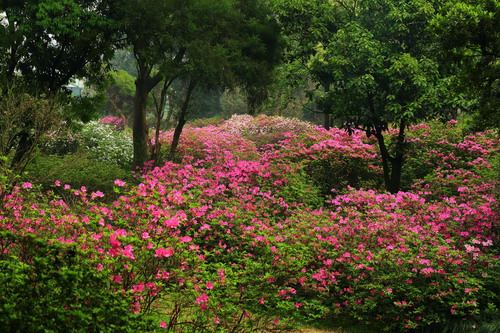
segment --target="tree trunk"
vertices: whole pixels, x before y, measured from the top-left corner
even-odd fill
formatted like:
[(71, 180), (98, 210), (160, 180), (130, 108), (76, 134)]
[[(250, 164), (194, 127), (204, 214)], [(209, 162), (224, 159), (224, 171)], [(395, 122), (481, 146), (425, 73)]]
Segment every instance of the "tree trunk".
[(172, 121), (172, 117), (174, 110), (175, 107), (172, 95), (171, 95), (167, 98), (168, 100), (168, 107), (166, 119), (165, 124), (166, 129), (170, 129), (172, 125), (171, 123)]
[(325, 111), (323, 114), (324, 117), (323, 122), (323, 127), (328, 130), (330, 129), (330, 114)]
[(146, 119), (146, 112), (148, 92), (146, 85), (145, 78), (138, 77), (136, 81), (136, 89), (134, 99), (134, 111), (133, 134), (133, 139), (134, 159), (133, 157), (134, 167), (142, 167), (146, 161), (148, 156), (147, 145), (147, 139), (148, 131)]
[(180, 110), (178, 118), (178, 122), (175, 129), (169, 153), (168, 160), (173, 161), (183, 128), (187, 120), (186, 118), (187, 112), (189, 105), (190, 100), (195, 87), (196, 87), (197, 83), (198, 82), (193, 79), (192, 78), (187, 89), (186, 95), (182, 106)]
[(15, 169), (19, 167), (21, 163), (30, 150), (31, 151), (34, 144), (33, 136), (29, 132), (29, 130), (24, 130), (19, 133), (19, 140), (17, 148), (13, 158), (11, 162), (11, 169)]
[(149, 92), (161, 81), (162, 77), (159, 74), (151, 78), (150, 75), (152, 68), (149, 66), (139, 64), (138, 76), (135, 82), (136, 88), (134, 99), (134, 112), (133, 135), (133, 141), (134, 157), (133, 159), (134, 167), (142, 167), (147, 160), (149, 155), (148, 152), (148, 129), (146, 119), (147, 104)]
[(399, 191), (401, 186), (401, 181), (402, 169), (404, 160), (405, 146), (405, 131), (406, 123), (404, 119), (400, 120), (398, 136), (396, 143), (395, 151), (395, 155), (392, 162), (391, 183), (391, 189), (388, 190), (392, 193), (395, 193)]
[(394, 194), (400, 191), (402, 170), (404, 160), (405, 130), (405, 121), (402, 120), (399, 127), (399, 131), (395, 149), (394, 157), (391, 156), (387, 148), (381, 128), (376, 128), (375, 132), (375, 136), (377, 139), (382, 157), (383, 170), (384, 176), (384, 181), (387, 191)]

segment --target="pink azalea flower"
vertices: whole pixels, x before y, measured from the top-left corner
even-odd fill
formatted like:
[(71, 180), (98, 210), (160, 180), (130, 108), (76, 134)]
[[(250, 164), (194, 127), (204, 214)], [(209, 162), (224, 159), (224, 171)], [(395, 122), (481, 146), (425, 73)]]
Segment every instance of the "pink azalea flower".
[(155, 257), (169, 257), (173, 255), (174, 253), (173, 249), (170, 246), (168, 249), (160, 248), (156, 249), (155, 252)]
[(119, 180), (115, 180), (114, 183), (115, 186), (117, 186), (121, 187), (125, 186), (126, 183), (123, 181)]
[(208, 302), (208, 295), (206, 294), (202, 294), (194, 301), (198, 304), (201, 305)]
[(180, 238), (180, 243), (185, 243), (193, 241), (191, 240), (193, 239), (189, 236), (185, 236)]

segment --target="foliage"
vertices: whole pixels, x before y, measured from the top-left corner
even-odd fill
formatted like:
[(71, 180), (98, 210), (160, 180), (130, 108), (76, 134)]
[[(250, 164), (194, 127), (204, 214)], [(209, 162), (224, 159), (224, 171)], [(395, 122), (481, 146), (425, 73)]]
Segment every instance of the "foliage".
[(79, 0), (59, 1), (3, 1), (0, 8), (5, 14), (0, 25), (0, 77), (4, 79), (10, 84), (15, 81), (20, 81), (30, 88), (32, 92), (41, 91), (54, 93), (61, 90), (73, 77), (87, 78), (92, 81), (99, 78), (103, 73), (103, 65), (111, 58), (113, 51), (113, 45), (117, 40), (113, 22), (106, 17), (108, 8), (105, 1)]
[(3, 230), (0, 235), (1, 242), (0, 265), (0, 281), (3, 290), (0, 296), (0, 328), (4, 331), (12, 332), (35, 331), (81, 331), (126, 331), (143, 328), (145, 324), (140, 317), (130, 312), (128, 300), (129, 296), (110, 289), (110, 282), (106, 275), (92, 268), (93, 260), (84, 252), (76, 249), (74, 245), (55, 242), (49, 243), (31, 234), (23, 235)]
[[(434, 57), (433, 42), (428, 29), (436, 8), (433, 1), (407, 0), (373, 0), (367, 1), (314, 1), (305, 3), (281, 1), (277, 5), (280, 22), (290, 36), (291, 58), (305, 66), (318, 85), (311, 95), (325, 115), (332, 114), (337, 122), (348, 129), (360, 129), (377, 138), (380, 147), (385, 184), (388, 191), (395, 193), (400, 189), (401, 171), (405, 146), (405, 130), (410, 125), (457, 107), (457, 100), (452, 100), (448, 97), (449, 85), (448, 74)], [(390, 125), (399, 129), (399, 137), (393, 144), (393, 150), (388, 146), (384, 137)], [(329, 13), (311, 21), (298, 20), (301, 15), (309, 17), (318, 12)], [(325, 127), (330, 127), (330, 121), (325, 117)]]
[(432, 21), (431, 28), (440, 46), (444, 58), (451, 60), (460, 68), (459, 75), (460, 84), (456, 87), (458, 91), (467, 91), (473, 99), (477, 101), (478, 112), (474, 115), (474, 128), (496, 128), (500, 122), (499, 104), (500, 96), (500, 24), (498, 18), (500, 14), (500, 7), (497, 1), (485, 0), (478, 1), (460, 0), (447, 1)]

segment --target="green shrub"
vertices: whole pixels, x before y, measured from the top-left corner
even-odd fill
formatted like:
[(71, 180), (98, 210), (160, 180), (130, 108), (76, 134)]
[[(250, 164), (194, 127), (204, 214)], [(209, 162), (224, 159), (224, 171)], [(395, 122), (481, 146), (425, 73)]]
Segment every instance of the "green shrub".
[(97, 271), (90, 263), (85, 254), (76, 249), (75, 245), (64, 245), (56, 242), (50, 243), (30, 235), (21, 235), (3, 231), (0, 236), (2, 250), (0, 254), (0, 284), (2, 288), (0, 295), (0, 332), (68, 332), (83, 331), (87, 332), (138, 331), (146, 325), (143, 319), (129, 311), (129, 300), (126, 294), (113, 291), (110, 287), (110, 279), (105, 273)]
[(132, 176), (130, 171), (121, 167), (114, 163), (105, 161), (96, 161), (91, 159), (85, 154), (80, 153), (75, 155), (57, 156), (56, 155), (46, 156), (42, 155), (35, 158), (27, 168), (26, 180), (39, 184), (45, 189), (51, 188), (57, 179), (63, 184), (68, 184), (75, 188), (79, 188), (84, 185), (90, 191), (101, 191), (105, 193), (109, 193), (113, 192), (113, 183), (115, 179), (126, 180), (130, 180)]
[(345, 159), (341, 157), (332, 155), (328, 158), (309, 161), (305, 166), (305, 170), (316, 186), (320, 188), (323, 196), (327, 196), (332, 194), (332, 189), (335, 189), (337, 194), (343, 193), (349, 190), (350, 187), (357, 188), (378, 189), (382, 188), (382, 181), (381, 177), (377, 177), (376, 173), (368, 167), (368, 162), (356, 159)]

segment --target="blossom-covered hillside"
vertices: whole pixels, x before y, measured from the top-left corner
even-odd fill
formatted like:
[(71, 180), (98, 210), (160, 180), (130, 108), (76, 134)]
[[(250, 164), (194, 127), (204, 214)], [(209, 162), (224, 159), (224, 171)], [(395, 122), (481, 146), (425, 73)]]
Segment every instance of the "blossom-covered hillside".
[[(236, 116), (224, 122), (203, 127), (187, 127), (182, 135), (177, 161), (145, 169), (135, 184), (116, 179), (114, 193), (92, 192), (57, 182), (54, 187), (63, 194), (64, 200), (53, 192), (38, 194), (36, 184), (26, 183), (3, 195), (0, 205), (0, 284), (4, 286), (0, 299), (0, 327), (4, 330), (82, 330), (95, 329), (188, 332), (249, 332), (286, 331), (305, 325), (321, 325), (326, 328), (367, 326), (374, 331), (442, 330), (447, 327), (494, 329), (498, 322), (498, 245), (499, 207), (498, 198), (499, 138), (492, 132), (464, 135), (456, 122), (423, 124), (410, 129), (402, 193), (389, 194), (384, 191), (377, 146), (361, 132), (348, 133), (340, 129), (324, 130), (300, 121), (277, 117)], [(168, 147), (171, 133), (166, 131), (160, 138), (164, 148)]]

